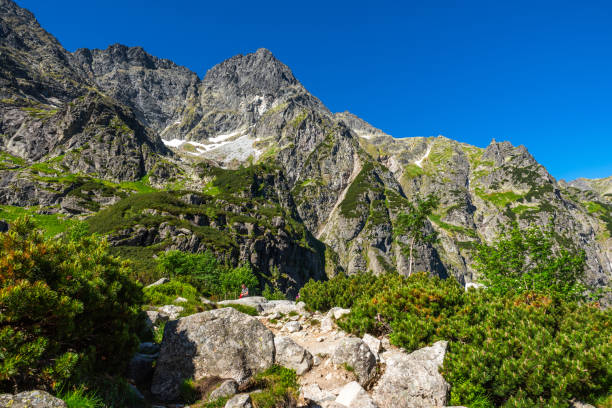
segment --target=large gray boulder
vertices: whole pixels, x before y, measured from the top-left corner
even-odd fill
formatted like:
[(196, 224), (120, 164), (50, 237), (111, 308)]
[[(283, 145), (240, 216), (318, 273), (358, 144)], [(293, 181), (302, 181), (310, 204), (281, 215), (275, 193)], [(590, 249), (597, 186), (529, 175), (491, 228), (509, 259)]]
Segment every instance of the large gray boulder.
[(225, 407), (223, 408), (252, 408), (252, 406), (251, 399), (249, 394), (238, 394), (227, 401)]
[(258, 312), (262, 312), (264, 309), (263, 304), (267, 304), (268, 300), (261, 296), (249, 296), (251, 297), (246, 297), (238, 299), (221, 301), (217, 304), (225, 306), (232, 304), (239, 304), (254, 307)]
[(349, 366), (353, 369), (358, 378), (360, 384), (364, 385), (370, 382), (374, 377), (376, 373), (376, 359), (367, 344), (362, 340), (358, 338), (346, 338), (341, 341), (336, 348), (333, 353), (331, 360), (332, 364)]
[(434, 406), (446, 406), (447, 398), (450, 387), (439, 372), (439, 368), (443, 363), (447, 347), (447, 341), (438, 341), (432, 346), (421, 349), (409, 354), (398, 351), (394, 351), (383, 353), (383, 357), (386, 363), (386, 369), (373, 390), (373, 399), (380, 408), (428, 408)]
[(195, 380), (214, 376), (234, 380), (241, 385), (254, 374), (273, 366), (275, 353), (274, 335), (259, 321), (232, 308), (222, 308), (192, 315), (166, 324), (164, 336), (152, 383), (151, 390), (154, 395), (163, 400), (171, 400), (178, 397), (180, 384), (184, 379), (191, 378)]
[(276, 353), (276, 363), (282, 366), (295, 370), (298, 375), (302, 375), (311, 369), (313, 365), (313, 358), (312, 354), (301, 346), (297, 344), (291, 339), (287, 337), (276, 336), (274, 342)]
[(238, 384), (233, 379), (229, 379), (224, 381), (216, 388), (212, 391), (208, 397), (208, 401), (214, 401), (220, 398), (225, 397), (230, 397), (236, 394), (238, 390)]
[(35, 390), (33, 391), (23, 392), (15, 395), (5, 394), (0, 395), (0, 408), (68, 408), (65, 402), (55, 397), (44, 391)]

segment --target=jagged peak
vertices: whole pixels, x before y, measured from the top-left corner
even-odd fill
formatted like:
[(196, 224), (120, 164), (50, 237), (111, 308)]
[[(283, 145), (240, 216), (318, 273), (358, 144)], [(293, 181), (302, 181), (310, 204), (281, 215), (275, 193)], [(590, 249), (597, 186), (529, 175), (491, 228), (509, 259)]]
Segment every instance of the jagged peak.
[(234, 88), (241, 93), (248, 93), (252, 91), (268, 94), (274, 94), (283, 88), (298, 85), (300, 84), (293, 74), (290, 68), (275, 57), (269, 49), (261, 48), (255, 52), (244, 55), (239, 54), (224, 61), (210, 69), (206, 74), (203, 81), (207, 86), (216, 87)]

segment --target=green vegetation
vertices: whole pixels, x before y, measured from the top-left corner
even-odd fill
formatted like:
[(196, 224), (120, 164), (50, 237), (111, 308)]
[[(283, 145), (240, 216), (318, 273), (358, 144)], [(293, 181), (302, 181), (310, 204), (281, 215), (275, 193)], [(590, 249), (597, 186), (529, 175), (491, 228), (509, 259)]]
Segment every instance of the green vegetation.
[(465, 227), (455, 225), (447, 223), (442, 220), (442, 215), (434, 214), (430, 214), (428, 217), (430, 221), (431, 221), (437, 225), (441, 228), (452, 233), (458, 233), (474, 237), (476, 236), (476, 232), (472, 230)]
[(259, 282), (249, 265), (238, 266), (234, 268), (221, 264), (212, 253), (195, 254), (178, 251), (167, 251), (158, 256), (158, 266), (161, 271), (173, 278), (190, 284), (202, 295), (217, 298), (233, 299), (237, 298), (240, 292), (241, 285), (245, 284), (249, 289), (251, 295), (255, 294), (259, 286)]
[(403, 246), (402, 251), (409, 256), (409, 275), (412, 275), (413, 255), (413, 249), (415, 244), (426, 243), (434, 243), (437, 239), (437, 235), (436, 231), (429, 231), (425, 229), (428, 218), (439, 205), (439, 198), (431, 194), (424, 198), (416, 196), (416, 204), (407, 203), (405, 211), (398, 215), (393, 234), (398, 243), (403, 244), (400, 240), (403, 237), (407, 237), (409, 241), (408, 247)]
[(63, 400), (66, 404), (68, 408), (105, 408), (104, 401), (94, 392), (88, 392), (83, 386), (70, 390), (66, 392), (61, 392), (58, 397)]
[(250, 383), (252, 389), (262, 389), (262, 392), (252, 393), (251, 397), (254, 408), (274, 408), (290, 406), (294, 406), (297, 402), (299, 385), (298, 386), (296, 371), (275, 365), (270, 368), (254, 376)]
[(4, 206), (0, 206), (0, 218), (10, 222), (16, 221), (20, 217), (28, 216), (35, 222), (36, 226), (42, 230), (45, 237), (52, 237), (84, 223), (75, 219), (71, 219), (59, 214), (37, 214), (42, 209), (38, 207), (19, 207), (2, 205)]
[(371, 162), (366, 162), (363, 166), (360, 172), (347, 190), (344, 199), (340, 205), (341, 214), (347, 218), (358, 218), (361, 214), (361, 210), (364, 205), (362, 198), (364, 194), (373, 189), (376, 183), (372, 181), (374, 166)]
[(82, 237), (80, 233), (68, 234), (63, 239), (47, 240), (31, 220), (21, 218), (14, 222), (9, 232), (0, 234), (0, 305), (2, 326), (0, 330), (0, 392), (38, 387), (59, 389), (72, 384), (81, 384), (108, 373), (122, 372), (139, 341), (134, 334), (139, 332), (142, 322), (139, 315), (139, 306), (142, 300), (140, 288), (128, 278), (127, 268), (120, 260), (110, 255), (105, 243), (92, 237)]
[(256, 308), (255, 308), (251, 306), (239, 304), (227, 304), (226, 307), (230, 307), (235, 309), (242, 313), (252, 316), (258, 316), (259, 314)]
[(584, 203), (589, 213), (598, 215), (599, 217), (604, 223), (609, 234), (612, 235), (612, 205), (610, 204), (591, 201)]
[(411, 179), (419, 176), (425, 174), (424, 170), (419, 166), (415, 164), (409, 164), (409, 165), (405, 167), (402, 177)]
[(583, 282), (586, 260), (583, 252), (570, 247), (555, 248), (556, 238), (552, 223), (544, 231), (538, 227), (531, 227), (521, 231), (515, 222), (511, 229), (503, 231), (495, 242), (491, 245), (481, 244), (476, 255), (474, 267), (480, 272), (484, 284), (489, 287), (489, 291), (499, 295), (511, 292), (521, 293), (530, 292), (541, 292), (552, 293), (563, 298), (572, 299), (581, 299), (586, 288)]
[(509, 204), (518, 200), (523, 197), (523, 196), (512, 191), (501, 192), (485, 193), (482, 189), (476, 188), (475, 192), (480, 198), (491, 203), (500, 208), (504, 208)]
[(352, 312), (338, 321), (341, 327), (358, 335), (368, 332), (376, 335), (389, 334), (391, 343), (410, 351), (429, 345), (436, 340), (449, 340), (449, 346), (442, 373), (451, 386), (451, 404), (473, 407), (568, 407), (572, 397), (586, 402), (607, 397), (612, 381), (609, 361), (612, 361), (611, 325), (612, 311), (601, 310), (589, 304), (581, 304), (550, 294), (531, 292), (521, 293), (509, 292), (502, 295), (490, 290), (471, 290), (467, 293), (453, 278), (444, 280), (418, 273), (406, 278), (393, 273), (375, 277), (371, 275), (339, 276), (324, 282), (309, 282), (301, 291), (301, 297), (310, 309), (326, 310), (333, 306), (350, 307)]
[(307, 118), (308, 114), (308, 112), (306, 111), (304, 111), (302, 112), (292, 120), (291, 124), (292, 128), (297, 130), (300, 126), (303, 121)]

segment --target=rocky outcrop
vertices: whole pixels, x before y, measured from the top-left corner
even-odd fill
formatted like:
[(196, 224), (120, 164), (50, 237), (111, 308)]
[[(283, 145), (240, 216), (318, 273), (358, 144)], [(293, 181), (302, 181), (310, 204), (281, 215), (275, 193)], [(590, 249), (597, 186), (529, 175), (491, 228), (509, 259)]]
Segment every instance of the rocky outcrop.
[(179, 386), (184, 379), (192, 378), (196, 380), (214, 376), (233, 379), (240, 385), (254, 374), (271, 366), (274, 362), (275, 351), (273, 334), (262, 324), (257, 319), (241, 313), (232, 308), (222, 308), (189, 316), (166, 324), (163, 340), (152, 383), (151, 392), (162, 400), (171, 400), (179, 396)]
[(376, 358), (372, 353), (367, 344), (358, 338), (346, 338), (337, 346), (331, 358), (331, 362), (338, 365), (342, 365), (348, 369), (354, 371), (358, 378), (360, 384), (365, 385), (369, 383), (374, 377), (376, 373)]
[(447, 347), (447, 342), (439, 341), (432, 346), (415, 351), (409, 354), (399, 351), (393, 351), (382, 354), (387, 367), (373, 390), (373, 399), (380, 408), (426, 408), (434, 406), (446, 406), (450, 387), (439, 372), (439, 368), (442, 366)]
[(15, 395), (5, 394), (0, 394), (0, 407), (13, 408), (68, 408), (65, 402), (55, 397), (44, 391), (33, 391), (23, 392)]
[(313, 365), (313, 358), (310, 352), (309, 352), (289, 338), (281, 336), (276, 336), (274, 339), (274, 343), (276, 352), (275, 359), (276, 363), (285, 367), (295, 370), (298, 375), (304, 375)]

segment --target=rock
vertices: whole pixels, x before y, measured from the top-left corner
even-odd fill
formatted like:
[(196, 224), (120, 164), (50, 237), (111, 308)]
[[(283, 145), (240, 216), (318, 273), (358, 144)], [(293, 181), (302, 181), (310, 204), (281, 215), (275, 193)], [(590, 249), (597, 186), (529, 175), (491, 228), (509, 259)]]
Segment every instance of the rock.
[(365, 333), (362, 339), (368, 346), (371, 352), (372, 352), (378, 361), (379, 358), (379, 354), (381, 350), (381, 341), (375, 337), (367, 333)]
[(163, 306), (158, 308), (158, 309), (160, 317), (164, 317), (169, 320), (176, 320), (184, 309), (183, 307), (174, 305), (167, 305)]
[(128, 367), (128, 378), (135, 382), (137, 384), (142, 384), (148, 382), (152, 377), (154, 368), (154, 364), (156, 357), (146, 354), (136, 353), (129, 362)]
[(145, 314), (145, 323), (148, 328), (152, 330), (160, 321), (161, 317), (158, 311), (146, 311)]
[(249, 394), (239, 394), (229, 399), (225, 405), (225, 408), (252, 408), (251, 399)]
[(352, 367), (359, 380), (359, 383), (363, 385), (367, 384), (374, 378), (376, 371), (376, 359), (365, 342), (358, 338), (344, 338), (338, 345), (334, 351), (331, 358), (331, 363), (338, 365), (344, 365)]
[(215, 305), (216, 304), (215, 302), (203, 297), (200, 297), (200, 302), (203, 304), (211, 305)]
[(302, 328), (301, 324), (297, 321), (290, 321), (285, 324), (284, 329), (288, 331), (290, 333), (294, 333), (300, 331)]
[(486, 286), (484, 284), (472, 282), (467, 282), (465, 285), (465, 291), (467, 291), (471, 288), (478, 289), (482, 288), (486, 288)]
[(380, 408), (422, 408), (434, 406), (445, 406), (447, 402), (447, 397), (450, 387), (438, 371), (443, 362), (447, 347), (447, 341), (438, 341), (432, 346), (421, 349), (409, 354), (399, 351), (385, 352), (383, 356), (386, 362), (386, 369), (373, 390), (373, 398)]
[(128, 386), (133, 397), (141, 401), (145, 401), (145, 397), (144, 396), (136, 386), (130, 383), (128, 383)]
[(270, 367), (274, 362), (274, 335), (257, 319), (239, 312), (232, 308), (227, 307), (196, 314), (167, 323), (164, 336), (151, 387), (151, 392), (162, 400), (171, 400), (178, 397), (180, 382), (186, 378), (192, 378), (197, 381), (203, 378), (215, 376), (234, 380), (241, 385), (254, 374)]
[(237, 382), (232, 379), (229, 379), (224, 381), (215, 389), (210, 393), (208, 397), (208, 401), (214, 401), (220, 398), (225, 397), (230, 397), (236, 394), (238, 390), (238, 386)]
[(265, 307), (261, 306), (269, 301), (265, 298), (260, 296), (249, 296), (251, 297), (246, 297), (239, 299), (221, 301), (216, 304), (220, 305), (239, 304), (250, 306), (256, 308), (258, 312), (263, 312)]
[(155, 282), (146, 286), (145, 285), (145, 289), (150, 288), (164, 284), (170, 282), (170, 281), (168, 278), (164, 277), (162, 278), (161, 278)]
[(0, 395), (0, 407), (21, 408), (67, 408), (66, 403), (60, 399), (55, 397), (44, 391), (35, 390), (20, 393), (15, 395), (5, 394)]
[(4, 220), (0, 220), (0, 232), (7, 232), (9, 229), (9, 224)]
[(350, 408), (378, 408), (369, 395), (361, 386), (358, 382), (353, 381), (345, 385), (341, 390), (335, 401), (336, 402)]
[(320, 328), (321, 332), (328, 332), (332, 330), (334, 324), (332, 318), (327, 316), (321, 320), (320, 324)]
[(337, 320), (341, 318), (343, 316), (350, 313), (350, 309), (345, 309), (338, 307), (333, 307), (328, 311), (327, 316), (328, 317), (332, 317)]
[(178, 297), (172, 302), (175, 303), (184, 303), (188, 302), (188, 299), (178, 296), (180, 297)]
[(153, 355), (157, 354), (159, 351), (159, 345), (155, 343), (149, 342), (144, 342), (139, 344), (138, 353), (144, 354)]
[(274, 339), (274, 343), (276, 351), (276, 363), (287, 368), (294, 369), (298, 375), (302, 375), (311, 369), (313, 365), (313, 357), (311, 353), (287, 337), (276, 336)]
[(304, 386), (300, 389), (300, 393), (303, 399), (309, 402), (313, 402), (319, 404), (325, 401), (332, 401), (336, 399), (336, 395), (326, 390), (321, 390), (317, 384), (309, 384)]
[(570, 403), (570, 408), (595, 408), (593, 405), (585, 403), (575, 400), (571, 400)]

